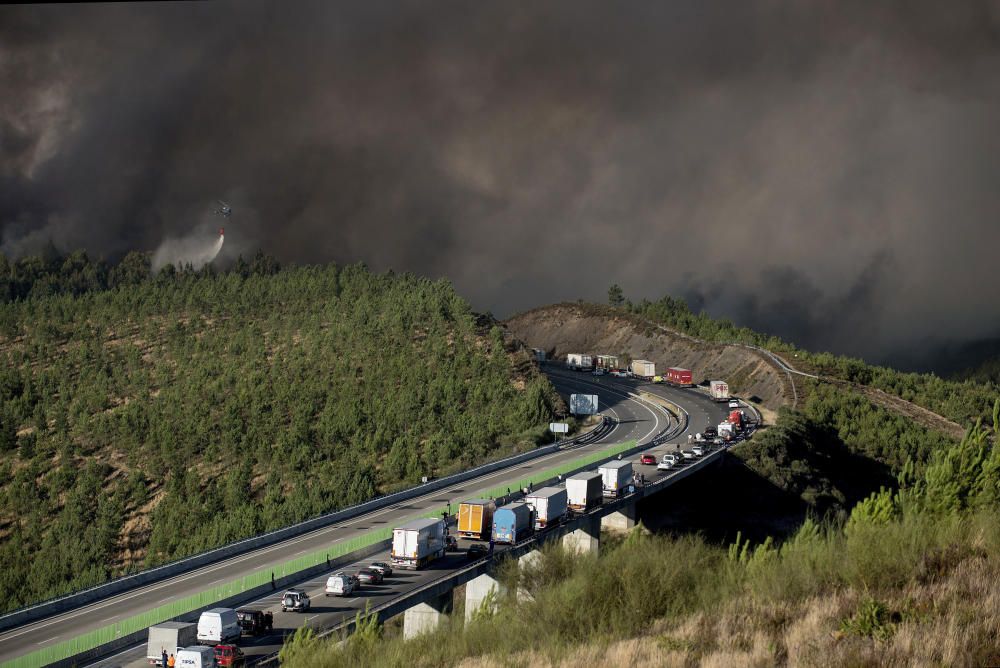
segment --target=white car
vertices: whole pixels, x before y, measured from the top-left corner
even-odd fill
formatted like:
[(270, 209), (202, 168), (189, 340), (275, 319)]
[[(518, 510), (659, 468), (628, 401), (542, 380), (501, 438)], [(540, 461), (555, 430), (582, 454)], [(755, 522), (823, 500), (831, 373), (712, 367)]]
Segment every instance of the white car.
[(730, 409), (739, 409), (740, 405), (738, 401), (736, 400), (730, 400), (728, 405)]
[(354, 580), (345, 574), (339, 573), (328, 578), (325, 589), (325, 596), (346, 596), (350, 595), (355, 591)]
[(691, 451), (697, 456), (702, 456), (706, 453), (706, 449), (702, 444), (697, 444), (692, 446)]
[(684, 450), (680, 453), (684, 459), (693, 459), (696, 457), (695, 453), (691, 450)]
[(677, 464), (681, 460), (678, 456), (674, 454), (665, 454), (657, 465), (657, 470), (668, 470)]
[(611, 375), (617, 377), (626, 377), (626, 373), (624, 371), (618, 370), (613, 370), (612, 372), (611, 370)]

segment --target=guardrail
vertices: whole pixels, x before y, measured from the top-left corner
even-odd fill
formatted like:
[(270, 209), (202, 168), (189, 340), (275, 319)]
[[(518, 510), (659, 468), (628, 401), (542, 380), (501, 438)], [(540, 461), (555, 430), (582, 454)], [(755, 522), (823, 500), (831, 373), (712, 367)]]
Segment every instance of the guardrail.
[(382, 496), (348, 508), (326, 514), (254, 537), (240, 540), (214, 549), (67, 595), (22, 608), (0, 616), (0, 631), (12, 628), (59, 613), (75, 609), (95, 601), (126, 592), (132, 589), (164, 580), (194, 569), (278, 543), (399, 502), (409, 500), (476, 477), (552, 453), (560, 449), (596, 440), (601, 430), (608, 426), (608, 421), (602, 420), (586, 433), (578, 436), (435, 480), (391, 494)]

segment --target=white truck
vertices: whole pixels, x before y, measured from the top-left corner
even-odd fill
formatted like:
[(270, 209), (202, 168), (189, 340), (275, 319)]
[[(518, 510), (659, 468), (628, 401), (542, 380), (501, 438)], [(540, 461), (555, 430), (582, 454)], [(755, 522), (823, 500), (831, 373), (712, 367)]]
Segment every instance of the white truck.
[(718, 425), (718, 436), (722, 438), (727, 441), (731, 440), (735, 434), (735, 427), (732, 423), (728, 422), (723, 422)]
[(590, 370), (593, 366), (593, 359), (591, 355), (583, 354), (570, 353), (567, 354), (566, 363), (567, 368), (574, 370)]
[(175, 668), (216, 668), (217, 664), (215, 658), (214, 648), (202, 646), (192, 646), (178, 649), (175, 659)]
[(566, 479), (566, 487), (569, 509), (576, 511), (586, 511), (602, 502), (603, 494), (603, 479), (600, 472), (591, 471), (574, 474)]
[(397, 566), (404, 569), (416, 570), (437, 559), (444, 556), (446, 549), (446, 529), (445, 522), (440, 519), (427, 518), (415, 520), (393, 529), (391, 556), (392, 566)]
[(626, 493), (629, 484), (633, 477), (633, 471), (631, 461), (616, 460), (601, 465), (598, 470), (602, 477), (603, 483), (603, 496), (608, 497), (616, 497)]
[(635, 377), (645, 379), (651, 379), (656, 376), (655, 365), (653, 362), (645, 360), (633, 360), (631, 364), (631, 371)]
[(728, 401), (730, 396), (728, 384), (725, 381), (713, 380), (710, 383), (710, 394), (712, 399), (719, 402)]
[(152, 626), (148, 629), (147, 656), (148, 662), (153, 665), (162, 665), (163, 653), (176, 654), (179, 648), (197, 644), (197, 627), (195, 623), (170, 621)]
[(243, 633), (235, 610), (227, 608), (214, 608), (202, 613), (199, 619), (197, 627), (197, 640), (199, 644), (212, 645), (225, 643), (229, 641), (238, 641)]
[(535, 529), (541, 529), (558, 523), (567, 513), (567, 489), (560, 487), (546, 487), (530, 493), (525, 498), (525, 503), (535, 511)]

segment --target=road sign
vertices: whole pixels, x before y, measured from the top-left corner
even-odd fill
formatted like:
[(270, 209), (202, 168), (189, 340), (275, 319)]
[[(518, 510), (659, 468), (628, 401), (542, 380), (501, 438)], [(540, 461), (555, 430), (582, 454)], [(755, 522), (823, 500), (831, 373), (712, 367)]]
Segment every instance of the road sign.
[(598, 413), (598, 396), (591, 394), (571, 394), (570, 401), (570, 412), (575, 415), (591, 415)]
[(569, 425), (565, 423), (554, 422), (549, 424), (549, 431), (553, 433), (568, 433)]

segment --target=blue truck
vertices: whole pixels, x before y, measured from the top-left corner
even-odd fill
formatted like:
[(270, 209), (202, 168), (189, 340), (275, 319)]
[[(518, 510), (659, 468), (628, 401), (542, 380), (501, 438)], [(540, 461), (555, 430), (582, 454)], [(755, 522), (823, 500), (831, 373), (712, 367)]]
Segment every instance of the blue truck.
[(493, 519), (493, 531), (492, 535), (494, 543), (501, 544), (513, 544), (531, 535), (534, 530), (533, 513), (531, 508), (528, 504), (518, 501), (501, 507), (494, 512)]

